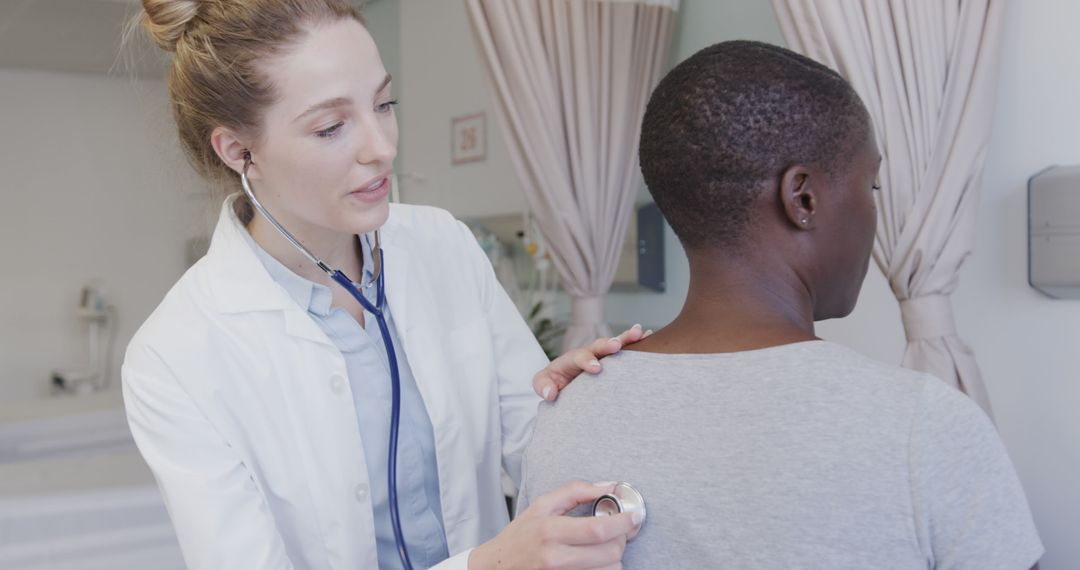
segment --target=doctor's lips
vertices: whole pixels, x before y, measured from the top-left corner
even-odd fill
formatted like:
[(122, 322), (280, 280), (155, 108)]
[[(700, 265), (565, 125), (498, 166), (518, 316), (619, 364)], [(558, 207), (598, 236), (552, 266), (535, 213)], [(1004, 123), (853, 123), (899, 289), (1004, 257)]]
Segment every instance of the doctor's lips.
[(348, 196), (367, 202), (378, 202), (385, 198), (389, 193), (391, 172), (386, 172), (373, 179), (368, 181), (348, 194)]

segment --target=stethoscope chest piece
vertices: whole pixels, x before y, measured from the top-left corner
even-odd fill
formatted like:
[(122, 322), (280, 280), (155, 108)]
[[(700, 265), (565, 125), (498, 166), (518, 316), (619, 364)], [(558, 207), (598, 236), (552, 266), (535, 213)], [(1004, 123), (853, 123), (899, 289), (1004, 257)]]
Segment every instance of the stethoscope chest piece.
[(645, 523), (646, 513), (645, 501), (641, 493), (630, 484), (625, 482), (618, 482), (612, 493), (602, 495), (594, 501), (592, 509), (593, 516), (610, 516), (626, 512), (630, 513), (639, 512), (641, 521), (637, 528), (628, 536), (628, 540), (633, 540)]

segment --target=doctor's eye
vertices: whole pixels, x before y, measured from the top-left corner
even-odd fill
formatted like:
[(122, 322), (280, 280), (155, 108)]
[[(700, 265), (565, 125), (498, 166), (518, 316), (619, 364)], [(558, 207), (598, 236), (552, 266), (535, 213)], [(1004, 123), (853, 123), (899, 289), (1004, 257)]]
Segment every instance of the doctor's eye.
[(322, 138), (332, 138), (338, 133), (340, 129), (344, 124), (343, 122), (339, 122), (334, 125), (326, 129), (321, 130), (316, 132), (316, 135)]
[(387, 113), (391, 111), (394, 106), (398, 105), (398, 100), (394, 99), (378, 105), (375, 110), (380, 113)]

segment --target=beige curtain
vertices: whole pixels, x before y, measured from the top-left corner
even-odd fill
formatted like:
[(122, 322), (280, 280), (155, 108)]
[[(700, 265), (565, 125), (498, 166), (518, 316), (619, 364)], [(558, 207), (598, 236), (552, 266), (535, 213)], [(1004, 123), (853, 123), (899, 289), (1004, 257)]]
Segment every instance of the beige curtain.
[(472, 27), (495, 96), (496, 112), (529, 205), (552, 252), (553, 263), (572, 301), (572, 317), (564, 341), (564, 347), (579, 346), (611, 333), (605, 320), (604, 301), (613, 279), (640, 182), (636, 148), (641, 121), (649, 95), (665, 68), (679, 0), (465, 0)]
[(1002, 18), (1002, 0), (772, 0), (788, 46), (836, 69), (853, 84), (871, 112), (884, 158), (874, 259), (887, 277), (900, 306), (908, 342), (902, 365), (934, 374), (972, 397), (989, 415), (990, 405), (973, 352), (957, 335), (949, 298), (957, 286), (959, 269), (973, 248), (977, 197), (994, 108)]

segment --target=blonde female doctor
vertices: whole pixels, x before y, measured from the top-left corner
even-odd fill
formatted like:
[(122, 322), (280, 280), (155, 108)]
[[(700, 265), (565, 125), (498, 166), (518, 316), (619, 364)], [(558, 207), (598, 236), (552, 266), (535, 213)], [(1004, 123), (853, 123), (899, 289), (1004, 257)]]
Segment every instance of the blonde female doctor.
[[(124, 398), (134, 438), (159, 482), (187, 564), (199, 569), (358, 568), (429, 568), (618, 568), (626, 536), (637, 522), (628, 515), (601, 519), (559, 516), (612, 489), (609, 484), (576, 483), (544, 497), (509, 525), (500, 483), (502, 468), (517, 480), (539, 393), (550, 399), (579, 371), (598, 372), (598, 358), (641, 336), (639, 328), (548, 363), (469, 231), (444, 210), (387, 204), (398, 136), (390, 80), (360, 16), (347, 0), (143, 0), (143, 24), (155, 43), (174, 54), (168, 87), (182, 145), (201, 174), (235, 189), (246, 183), (256, 200), (235, 192), (225, 200), (208, 254), (181, 278), (131, 341), (123, 367)], [(385, 286), (385, 332), (361, 304), (272, 225), (270, 216), (323, 262), (361, 285), (363, 297), (377, 304), (380, 274)], [(387, 457), (392, 391), (387, 342), (396, 348), (401, 412), (396, 460)], [(397, 525), (392, 523), (387, 469), (396, 465)]]

